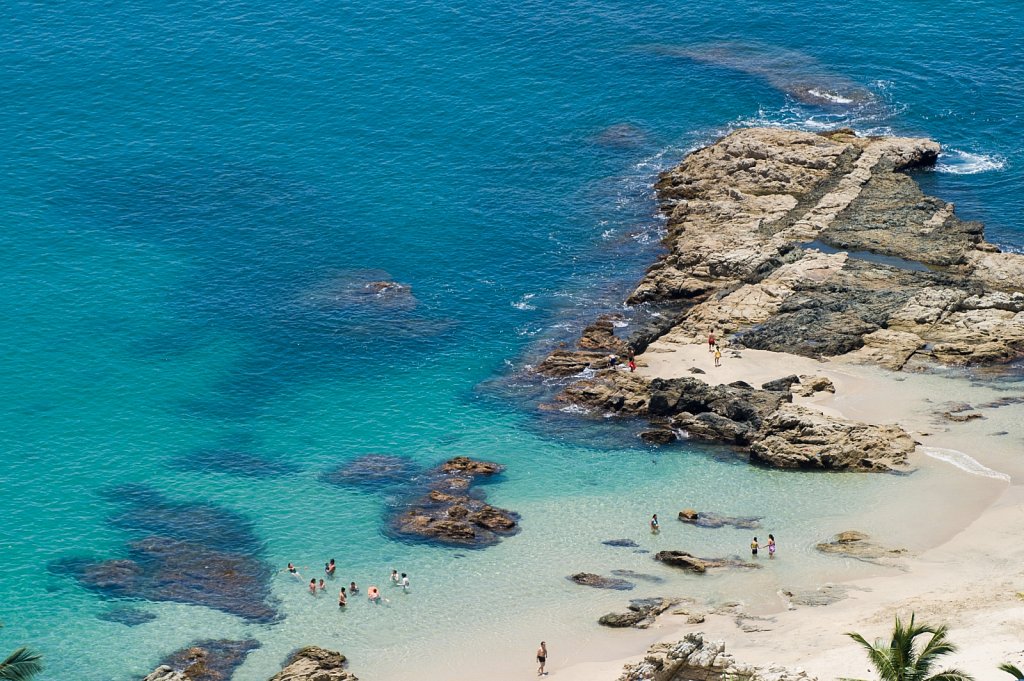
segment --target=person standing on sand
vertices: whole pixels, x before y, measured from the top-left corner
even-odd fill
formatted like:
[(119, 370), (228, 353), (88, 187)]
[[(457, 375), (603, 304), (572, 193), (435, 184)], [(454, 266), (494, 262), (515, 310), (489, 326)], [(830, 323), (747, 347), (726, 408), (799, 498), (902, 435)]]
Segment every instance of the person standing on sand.
[(660, 525), (658, 519), (657, 514), (653, 514), (650, 522), (650, 526), (652, 534), (657, 534), (660, 530)]
[(545, 642), (542, 641), (536, 653), (536, 658), (539, 666), (538, 669), (538, 676), (541, 676), (545, 674), (545, 666), (548, 653)]
[(752, 541), (750, 547), (751, 547), (752, 557), (756, 557), (758, 553), (759, 545), (757, 537), (755, 536)]
[(714, 360), (716, 368), (721, 366), (721, 360), (720, 362), (722, 356), (720, 351), (716, 346), (714, 350)]
[(769, 534), (768, 549), (770, 559), (774, 558), (774, 555), (776, 548), (775, 538), (774, 538), (773, 534)]
[(715, 336), (713, 332), (711, 332), (708, 338), (708, 342), (709, 352), (713, 352), (716, 348), (717, 344)]

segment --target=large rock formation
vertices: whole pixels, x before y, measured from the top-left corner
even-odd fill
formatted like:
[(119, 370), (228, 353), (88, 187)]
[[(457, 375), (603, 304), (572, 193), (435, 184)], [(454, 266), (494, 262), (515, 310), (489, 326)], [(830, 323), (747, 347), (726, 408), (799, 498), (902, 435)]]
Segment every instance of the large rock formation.
[(504, 470), (502, 465), (456, 456), (425, 475), (426, 491), (414, 494), (397, 506), (389, 521), (390, 532), (397, 537), (426, 539), (449, 545), (472, 547), (487, 546), (498, 542), (502, 536), (509, 536), (519, 532), (518, 517), (515, 513), (486, 504), (482, 491), (471, 488), (478, 479), (495, 475)]
[(609, 613), (600, 617), (598, 621), (602, 626), (613, 628), (622, 628), (631, 627), (641, 629), (645, 629), (653, 625), (657, 617), (669, 608), (681, 601), (677, 599), (654, 597), (655, 598), (635, 599), (630, 601), (626, 612), (618, 613)]
[(912, 179), (900, 171), (933, 163), (940, 146), (931, 140), (900, 138), (858, 138), (846, 131), (823, 135), (780, 129), (739, 129), (711, 146), (691, 154), (678, 167), (663, 174), (656, 187), (668, 220), (665, 244), (669, 252), (650, 269), (630, 298), (633, 302), (685, 299), (695, 304), (658, 343), (693, 342), (712, 329), (722, 336), (733, 333), (744, 346), (814, 356), (841, 355), (870, 347), (857, 358), (900, 368), (915, 354), (943, 363), (962, 364), (1008, 360), (1024, 352), (1024, 256), (1001, 253), (984, 239), (981, 224), (957, 219), (952, 204), (924, 195)]
[(908, 456), (916, 448), (913, 439), (898, 426), (875, 426), (833, 417), (803, 406), (791, 404), (788, 379), (764, 385), (783, 389), (757, 390), (743, 383), (712, 386), (694, 377), (651, 379), (632, 373), (610, 370), (568, 385), (556, 399), (598, 409), (604, 413), (646, 417), (697, 439), (724, 442), (748, 448), (752, 461), (773, 467), (871, 471), (878, 472), (905, 468)]
[[(655, 418), (659, 429), (644, 433), (650, 443), (672, 442), (677, 433), (751, 448), (753, 461), (787, 467), (887, 470), (902, 465), (913, 444), (903, 431), (840, 421), (790, 406), (789, 377), (760, 391), (744, 385), (710, 387), (697, 379), (651, 380), (612, 368), (610, 354), (668, 352), (682, 345), (703, 342), (711, 330), (729, 346), (873, 363), (893, 369), (915, 369), (934, 363), (959, 365), (1004, 362), (1024, 355), (1024, 256), (1005, 253), (984, 240), (981, 224), (957, 219), (953, 205), (925, 195), (905, 171), (934, 163), (940, 146), (929, 139), (859, 137), (847, 130), (821, 134), (771, 128), (739, 130), (687, 157), (679, 166), (662, 174), (656, 186), (666, 219), (665, 254), (650, 267), (628, 300), (669, 311), (628, 339), (617, 338), (610, 317), (597, 320), (575, 347), (554, 351), (536, 370), (554, 376), (586, 375), (567, 387), (559, 399), (608, 413)], [(802, 396), (835, 389), (825, 380), (803, 376), (793, 391)]]
[(693, 680), (720, 681), (727, 679), (735, 681), (811, 681), (803, 671), (776, 667), (763, 669), (740, 663), (725, 651), (724, 641), (706, 641), (702, 633), (697, 632), (686, 635), (682, 640), (675, 643), (663, 643), (652, 645), (641, 662), (626, 665), (618, 681), (689, 681)]

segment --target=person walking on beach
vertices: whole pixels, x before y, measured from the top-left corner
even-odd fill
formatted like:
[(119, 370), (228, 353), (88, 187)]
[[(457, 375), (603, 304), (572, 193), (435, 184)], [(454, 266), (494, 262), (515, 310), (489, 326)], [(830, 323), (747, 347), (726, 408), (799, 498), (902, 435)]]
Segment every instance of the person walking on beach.
[(755, 536), (752, 541), (750, 546), (753, 557), (756, 557), (758, 553), (759, 545), (757, 537)]
[(346, 590), (344, 586), (340, 590), (338, 600), (339, 607), (345, 607), (347, 604), (347, 599)]
[(716, 348), (717, 344), (715, 336), (713, 332), (711, 332), (708, 337), (708, 342), (709, 352), (713, 352)]
[(774, 554), (776, 549), (776, 543), (773, 534), (769, 534), (768, 547), (769, 557), (770, 559), (774, 558)]
[(658, 520), (657, 513), (653, 514), (650, 522), (650, 526), (652, 534), (657, 534), (660, 530), (660, 525)]
[(401, 577), (400, 584), (404, 592), (408, 592), (409, 587), (410, 583), (409, 579), (406, 573), (402, 573)]
[(720, 362), (722, 356), (720, 351), (716, 346), (714, 350), (714, 360), (716, 368), (721, 366), (721, 360)]
[(548, 652), (546, 647), (546, 643), (542, 641), (536, 653), (536, 658), (539, 666), (538, 669), (538, 676), (543, 676), (545, 673), (545, 666), (548, 655)]

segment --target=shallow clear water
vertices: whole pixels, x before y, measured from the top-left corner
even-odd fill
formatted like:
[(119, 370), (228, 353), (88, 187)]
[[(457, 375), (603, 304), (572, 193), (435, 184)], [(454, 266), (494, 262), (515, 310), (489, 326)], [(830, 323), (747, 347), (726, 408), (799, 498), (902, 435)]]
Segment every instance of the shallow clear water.
[[(1024, 22), (1009, 2), (964, 2), (956, 13), (920, 2), (870, 2), (824, 12), (797, 2), (755, 3), (362, 3), (357, 6), (300, 0), (266, 7), (241, 3), (14, 3), (0, 23), (0, 246), (0, 304), (5, 311), (0, 486), (0, 645), (32, 644), (46, 655), (48, 678), (131, 679), (147, 671), (165, 654), (200, 637), (252, 635), (264, 642), (235, 678), (265, 679), (297, 644), (319, 643), (342, 649), (364, 678), (456, 678), (510, 645), (535, 646), (535, 638), (596, 637), (595, 615), (625, 603), (625, 595), (582, 589), (563, 580), (571, 571), (629, 568), (665, 576), (665, 585), (640, 585), (634, 594), (671, 592), (743, 598), (767, 608), (778, 585), (836, 577), (859, 568), (814, 556), (810, 545), (909, 485), (926, 492), (929, 480), (777, 473), (683, 446), (654, 453), (617, 430), (525, 410), (521, 393), (493, 381), (533, 358), (538, 342), (567, 337), (593, 310), (616, 306), (656, 251), (658, 222), (650, 187), (654, 174), (735, 125), (764, 124), (930, 135), (948, 146), (937, 170), (918, 177), (927, 191), (957, 203), (961, 216), (985, 220), (990, 239), (1013, 250), (1024, 247), (1019, 85)], [(375, 610), (360, 601), (343, 614), (279, 574), (272, 583), (284, 620), (257, 626), (213, 610), (174, 603), (136, 603), (158, 618), (134, 629), (95, 618), (113, 605), (46, 567), (70, 556), (121, 557), (132, 534), (108, 521), (123, 508), (109, 490), (128, 482), (148, 484), (176, 500), (213, 502), (251, 519), (268, 564), (317, 566), (332, 555), (359, 582), (382, 580), (392, 566), (413, 574), (413, 592)], [(496, 547), (474, 552), (394, 542), (381, 534), (385, 496), (325, 485), (321, 471), (369, 452), (388, 452), (431, 466), (457, 453), (502, 461), (510, 470), (487, 490), (493, 502), (521, 512), (524, 532)], [(674, 512), (687, 505), (762, 517), (780, 539), (779, 561), (754, 575), (690, 580), (600, 540), (630, 535), (650, 548), (688, 548), (709, 556), (743, 551), (750, 533), (677, 527)], [(293, 469), (270, 477), (250, 477), (181, 465), (217, 448), (244, 451)], [(350, 291), (383, 273), (412, 287), (417, 304), (377, 305)], [(838, 101), (807, 105), (778, 89), (805, 85)], [(652, 510), (664, 514), (666, 529), (655, 541), (643, 531)], [(478, 642), (471, 655), (459, 635)]]

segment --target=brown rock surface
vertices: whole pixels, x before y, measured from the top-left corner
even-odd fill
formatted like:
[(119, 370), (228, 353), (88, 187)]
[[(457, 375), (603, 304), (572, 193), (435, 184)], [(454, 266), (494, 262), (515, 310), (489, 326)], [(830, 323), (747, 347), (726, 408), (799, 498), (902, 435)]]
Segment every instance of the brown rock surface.
[(344, 655), (315, 646), (311, 646), (300, 649), (291, 655), (283, 669), (269, 681), (358, 681), (357, 677), (345, 670), (346, 660)]

